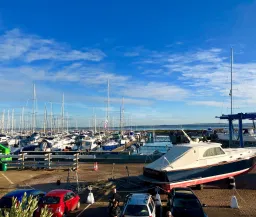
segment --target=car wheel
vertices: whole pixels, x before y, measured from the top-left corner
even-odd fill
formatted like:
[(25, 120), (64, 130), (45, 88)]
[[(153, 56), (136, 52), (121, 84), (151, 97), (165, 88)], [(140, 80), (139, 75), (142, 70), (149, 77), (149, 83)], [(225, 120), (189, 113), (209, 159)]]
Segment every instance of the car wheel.
[(63, 213), (62, 217), (66, 217), (67, 216), (66, 212), (64, 213)]
[(80, 207), (80, 201), (78, 201), (76, 208), (77, 211)]

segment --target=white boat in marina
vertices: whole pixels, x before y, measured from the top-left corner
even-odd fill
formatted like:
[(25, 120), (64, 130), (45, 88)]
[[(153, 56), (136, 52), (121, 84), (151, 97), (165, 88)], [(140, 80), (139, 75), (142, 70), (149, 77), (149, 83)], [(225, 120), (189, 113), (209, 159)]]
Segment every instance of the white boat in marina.
[(240, 174), (245, 173), (254, 168), (256, 161), (256, 148), (249, 148), (223, 149), (220, 143), (202, 142), (194, 142), (190, 139), (190, 143), (186, 143), (173, 146), (167, 153), (155, 161), (145, 166), (143, 175), (144, 179), (150, 182), (161, 184), (167, 191), (174, 187), (183, 187), (201, 184), (236, 176)]
[[(254, 129), (250, 128), (247, 128), (243, 129), (243, 141), (246, 142), (256, 142), (256, 135)], [(225, 141), (229, 141), (229, 132), (227, 131), (221, 133), (217, 133), (217, 135), (219, 139), (220, 140)], [(235, 141), (239, 141), (239, 136), (237, 132), (233, 132), (232, 136), (232, 140)]]
[(87, 151), (91, 151), (96, 149), (98, 146), (98, 139), (94, 138), (88, 138), (90, 139), (86, 139), (82, 145), (82, 149)]

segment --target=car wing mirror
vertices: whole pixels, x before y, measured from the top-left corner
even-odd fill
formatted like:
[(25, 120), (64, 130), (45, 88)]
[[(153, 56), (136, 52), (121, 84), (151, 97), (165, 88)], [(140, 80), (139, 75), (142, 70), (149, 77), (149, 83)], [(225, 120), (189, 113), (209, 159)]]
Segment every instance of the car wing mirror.
[(207, 207), (207, 205), (206, 204), (202, 204), (203, 207)]

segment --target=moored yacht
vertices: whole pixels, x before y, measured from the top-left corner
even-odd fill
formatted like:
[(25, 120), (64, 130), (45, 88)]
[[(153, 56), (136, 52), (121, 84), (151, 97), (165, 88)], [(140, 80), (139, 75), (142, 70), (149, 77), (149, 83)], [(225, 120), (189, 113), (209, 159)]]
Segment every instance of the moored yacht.
[[(256, 135), (254, 131), (254, 129), (246, 128), (244, 129), (243, 130), (243, 141), (246, 142), (256, 142)], [(217, 133), (219, 140), (228, 141), (229, 141), (229, 133), (228, 131), (224, 131), (224, 132)], [(232, 136), (232, 140), (235, 141), (239, 141), (239, 136), (237, 132), (233, 132)]]
[(117, 148), (120, 144), (117, 142), (113, 140), (109, 140), (111, 141), (107, 141), (104, 145), (103, 143), (102, 148), (104, 151), (111, 151)]

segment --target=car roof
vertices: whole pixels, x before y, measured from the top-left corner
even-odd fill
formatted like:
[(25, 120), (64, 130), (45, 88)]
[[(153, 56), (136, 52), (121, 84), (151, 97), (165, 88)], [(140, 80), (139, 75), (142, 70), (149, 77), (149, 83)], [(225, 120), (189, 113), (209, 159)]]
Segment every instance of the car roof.
[(45, 192), (39, 190), (31, 189), (19, 189), (12, 191), (8, 193), (5, 195), (3, 196), (6, 197), (23, 197), (25, 192), (26, 192), (27, 196), (32, 195), (34, 195), (40, 193), (44, 193), (45, 195)]
[(46, 196), (59, 196), (60, 197), (65, 195), (66, 193), (71, 192), (73, 192), (71, 190), (61, 189), (56, 189), (58, 190), (53, 190), (47, 193)]
[(128, 204), (133, 205), (146, 205), (148, 203), (148, 199), (152, 196), (150, 194), (142, 193), (135, 193), (133, 194), (132, 194), (129, 196), (127, 204), (130, 205)]
[(193, 198), (198, 199), (197, 197), (190, 188), (174, 188), (173, 191), (173, 195), (174, 197), (185, 198)]

